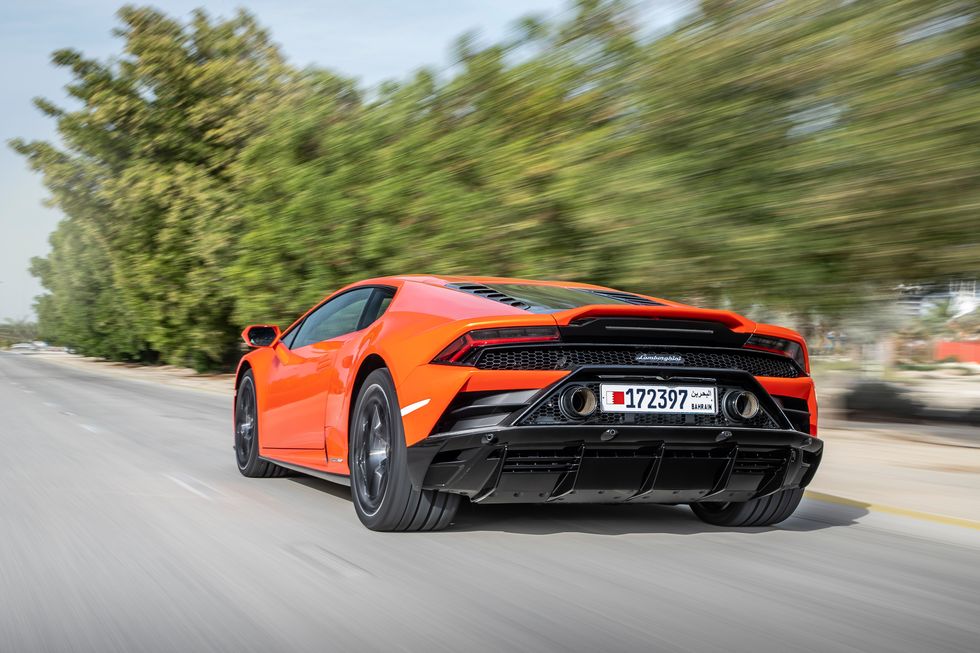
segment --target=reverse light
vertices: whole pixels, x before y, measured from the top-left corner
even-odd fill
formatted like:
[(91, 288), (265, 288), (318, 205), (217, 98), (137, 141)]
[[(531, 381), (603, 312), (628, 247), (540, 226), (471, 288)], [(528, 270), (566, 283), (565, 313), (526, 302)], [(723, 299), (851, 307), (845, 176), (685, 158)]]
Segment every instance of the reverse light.
[(745, 343), (744, 347), (782, 355), (791, 358), (805, 371), (809, 371), (807, 365), (806, 354), (803, 345), (797, 341), (769, 336), (753, 335)]
[(552, 342), (560, 340), (560, 335), (557, 327), (539, 326), (515, 327), (484, 329), (471, 331), (454, 341), (433, 359), (433, 363), (452, 364), (460, 364), (473, 350), (488, 346), (547, 342)]

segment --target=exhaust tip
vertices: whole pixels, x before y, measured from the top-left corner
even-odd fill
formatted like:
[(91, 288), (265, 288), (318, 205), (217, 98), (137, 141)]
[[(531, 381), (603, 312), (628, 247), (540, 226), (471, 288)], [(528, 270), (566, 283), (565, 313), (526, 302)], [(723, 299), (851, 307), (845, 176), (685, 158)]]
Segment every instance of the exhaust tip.
[(582, 420), (594, 413), (598, 405), (598, 401), (594, 392), (586, 386), (574, 385), (563, 390), (560, 396), (559, 403), (560, 412), (568, 418), (575, 420)]
[(761, 407), (758, 397), (752, 392), (741, 390), (733, 390), (728, 393), (725, 398), (724, 406), (726, 414), (732, 419), (740, 421), (745, 421), (750, 420), (759, 414)]

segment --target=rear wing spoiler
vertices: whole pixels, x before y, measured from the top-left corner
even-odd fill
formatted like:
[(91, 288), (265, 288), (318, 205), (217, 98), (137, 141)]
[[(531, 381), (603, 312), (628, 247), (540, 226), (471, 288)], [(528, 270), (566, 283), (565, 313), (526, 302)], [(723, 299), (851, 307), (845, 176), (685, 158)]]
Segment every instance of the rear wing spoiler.
[(750, 334), (754, 332), (757, 326), (755, 322), (729, 311), (696, 308), (691, 306), (655, 306), (615, 305), (604, 304), (584, 306), (551, 314), (559, 326), (564, 326), (578, 320), (596, 317), (629, 317), (636, 318), (697, 320), (721, 323), (733, 331)]

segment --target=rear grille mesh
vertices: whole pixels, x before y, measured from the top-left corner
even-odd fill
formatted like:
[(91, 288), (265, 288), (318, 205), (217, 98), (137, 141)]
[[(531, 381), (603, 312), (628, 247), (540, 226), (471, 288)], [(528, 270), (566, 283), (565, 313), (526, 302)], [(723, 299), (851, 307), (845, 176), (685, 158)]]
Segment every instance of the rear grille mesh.
[(634, 348), (591, 346), (587, 347), (567, 346), (529, 346), (525, 347), (489, 348), (482, 351), (475, 363), (476, 368), (494, 370), (553, 370), (572, 369), (585, 365), (627, 366), (650, 365), (636, 360), (639, 354), (681, 355), (684, 360), (681, 366), (712, 369), (743, 370), (755, 376), (790, 378), (802, 376), (801, 372), (792, 361), (784, 357), (753, 352), (670, 349)]

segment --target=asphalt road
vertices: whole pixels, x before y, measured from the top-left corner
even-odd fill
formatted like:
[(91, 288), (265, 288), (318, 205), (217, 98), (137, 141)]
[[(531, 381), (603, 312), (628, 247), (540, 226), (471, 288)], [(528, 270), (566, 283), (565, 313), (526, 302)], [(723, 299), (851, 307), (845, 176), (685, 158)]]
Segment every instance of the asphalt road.
[(245, 479), (236, 472), (231, 442), (229, 397), (73, 369), (26, 355), (0, 355), (0, 652), (67, 651), (537, 651), (975, 651), (980, 649), (980, 532), (809, 500), (780, 527), (734, 532), (703, 525), (685, 507), (623, 506), (466, 507), (450, 531), (426, 534), (380, 534), (367, 531), (356, 520), (347, 489), (307, 478)]

